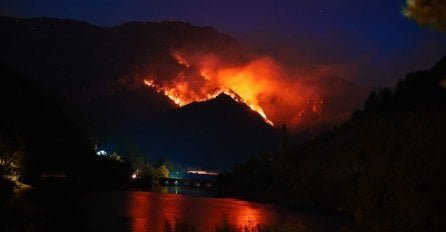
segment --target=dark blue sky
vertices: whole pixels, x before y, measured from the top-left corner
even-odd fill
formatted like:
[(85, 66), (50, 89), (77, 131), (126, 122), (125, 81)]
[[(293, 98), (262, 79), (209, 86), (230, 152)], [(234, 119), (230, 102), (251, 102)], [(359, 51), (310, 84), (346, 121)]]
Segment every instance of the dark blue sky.
[(428, 68), (446, 54), (446, 33), (438, 32), (426, 27), (421, 27), (400, 14), (406, 0), (359, 1), (351, 0), (315, 0), (311, 1), (297, 0), (279, 0), (275, 1), (257, 0), (236, 1), (198, 0), (183, 1), (165, 0), (37, 0), (16, 0), (12, 1), (0, 0), (0, 14), (24, 17), (44, 16), (76, 19), (103, 26), (117, 25), (127, 21), (156, 21), (169, 19), (189, 22), (201, 26), (211, 26), (220, 31), (233, 35), (249, 50), (272, 55), (297, 66), (308, 67), (331, 66), (334, 74), (367, 86), (382, 85), (393, 86), (396, 80), (403, 77), (405, 73), (422, 68)]

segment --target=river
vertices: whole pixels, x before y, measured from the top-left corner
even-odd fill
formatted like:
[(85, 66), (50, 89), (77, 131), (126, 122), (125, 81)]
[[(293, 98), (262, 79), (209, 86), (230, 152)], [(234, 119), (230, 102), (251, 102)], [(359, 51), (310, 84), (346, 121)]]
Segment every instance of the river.
[(174, 227), (176, 220), (193, 227), (195, 231), (202, 232), (215, 231), (216, 226), (222, 227), (225, 221), (237, 229), (255, 228), (259, 225), (283, 224), (287, 222), (291, 224), (303, 224), (312, 231), (337, 231), (345, 221), (341, 216), (331, 213), (326, 213), (316, 210), (296, 208), (263, 203), (259, 203), (230, 198), (223, 198), (183, 195), (178, 194), (140, 191), (97, 191), (63, 197), (52, 201), (51, 211), (52, 215), (50, 220), (53, 224), (49, 225), (49, 229), (55, 230), (59, 229), (77, 231), (131, 231), (135, 232), (150, 231), (164, 231), (167, 221)]

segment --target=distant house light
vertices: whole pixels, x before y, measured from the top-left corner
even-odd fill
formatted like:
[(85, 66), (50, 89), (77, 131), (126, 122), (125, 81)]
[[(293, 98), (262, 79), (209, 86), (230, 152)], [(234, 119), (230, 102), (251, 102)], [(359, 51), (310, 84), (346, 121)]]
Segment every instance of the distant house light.
[(214, 171), (210, 171), (198, 170), (190, 170), (186, 172), (190, 174), (203, 175), (218, 175), (219, 173)]
[(96, 154), (99, 156), (103, 155), (107, 155), (107, 152), (103, 150), (99, 150), (101, 151), (97, 151)]

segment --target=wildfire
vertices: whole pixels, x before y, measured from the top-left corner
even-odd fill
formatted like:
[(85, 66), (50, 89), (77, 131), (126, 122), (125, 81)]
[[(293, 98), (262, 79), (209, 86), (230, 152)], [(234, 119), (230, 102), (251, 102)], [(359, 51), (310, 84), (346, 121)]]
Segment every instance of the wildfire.
[(215, 56), (209, 55), (197, 57), (193, 57), (189, 60), (179, 52), (175, 51), (170, 54), (178, 63), (184, 66), (184, 70), (179, 72), (176, 77), (166, 80), (164, 79), (160, 81), (156, 76), (152, 75), (144, 79), (144, 83), (148, 86), (170, 98), (174, 103), (180, 107), (188, 104), (192, 102), (197, 102), (206, 101), (214, 98), (223, 93), (233, 98), (234, 100), (245, 104), (260, 115), (269, 125), (274, 125), (273, 121), (277, 123), (296, 123), (298, 118), (302, 117), (303, 113), (306, 108), (311, 113), (321, 113), (323, 105), (323, 99), (312, 102), (310, 107), (308, 107), (308, 99), (315, 97), (312, 89), (287, 80), (281, 68), (272, 59), (265, 57), (254, 60), (246, 64), (235, 67), (223, 67), (219, 66), (219, 61)]
[(172, 51), (172, 56), (176, 59), (178, 64), (184, 65), (186, 67), (190, 67), (190, 66), (186, 60), (179, 52), (175, 51), (173, 53)]
[(176, 89), (174, 88), (166, 88), (155, 84), (154, 80), (152, 79), (146, 80), (148, 79), (144, 79), (144, 83), (148, 86), (149, 86), (155, 89), (158, 93), (162, 93), (169, 98), (177, 105), (181, 107), (189, 103), (191, 103), (181, 99), (176, 93)]
[(243, 103), (250, 107), (250, 109), (257, 112), (265, 121), (271, 125), (274, 125), (272, 121), (268, 119), (262, 108), (258, 106), (252, 104), (241, 98), (238, 94), (233, 91), (229, 89), (219, 89), (206, 95), (202, 97), (196, 96), (196, 99), (182, 98), (181, 92), (177, 86), (170, 88), (165, 87), (156, 85), (153, 79), (144, 79), (144, 83), (149, 86), (155, 89), (158, 93), (162, 93), (170, 99), (177, 105), (181, 107), (188, 104), (192, 102), (201, 102), (216, 98), (219, 95), (223, 93), (229, 96), (233, 99), (238, 102)]

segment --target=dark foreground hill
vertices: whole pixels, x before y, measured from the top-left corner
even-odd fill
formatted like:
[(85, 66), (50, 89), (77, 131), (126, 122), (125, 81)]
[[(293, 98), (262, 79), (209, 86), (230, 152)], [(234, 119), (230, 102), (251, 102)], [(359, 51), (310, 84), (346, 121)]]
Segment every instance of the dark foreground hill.
[(80, 178), (84, 175), (81, 168), (93, 163), (95, 155), (90, 139), (78, 124), (75, 114), (70, 104), (66, 102), (63, 98), (21, 75), (15, 70), (5, 64), (0, 64), (0, 136), (1, 158), (2, 162), (13, 157), (13, 167), (17, 166), (18, 170), (13, 171), (23, 175), (23, 180), (27, 183), (35, 182), (43, 175), (48, 174), (65, 175), (71, 178)]
[[(131, 169), (127, 163), (117, 161), (96, 156), (92, 139), (85, 131), (79, 113), (74, 106), (61, 96), (36, 82), (26, 77), (10, 66), (0, 63), (0, 190), (0, 205), (12, 199), (13, 181), (19, 181), (31, 185), (37, 189), (47, 187), (56, 191), (63, 191), (69, 189), (77, 191), (84, 189), (111, 188), (127, 188)], [(18, 184), (19, 189), (13, 193), (17, 196), (22, 184)]]
[(446, 73), (446, 57), (429, 70), (411, 73), (401, 80), (393, 93), (387, 89), (371, 93), (362, 110), (356, 110), (349, 121), (329, 133), (289, 150), (287, 154), (282, 154), (275, 157), (259, 157), (236, 168), (234, 172), (221, 177), (224, 188), (229, 189), (234, 193), (271, 200), (347, 211), (352, 213), (355, 223), (346, 229), (354, 231), (441, 231), (446, 228), (446, 206), (444, 199), (446, 192), (444, 185), (446, 178), (446, 147), (444, 143), (446, 136), (446, 93), (445, 85)]

